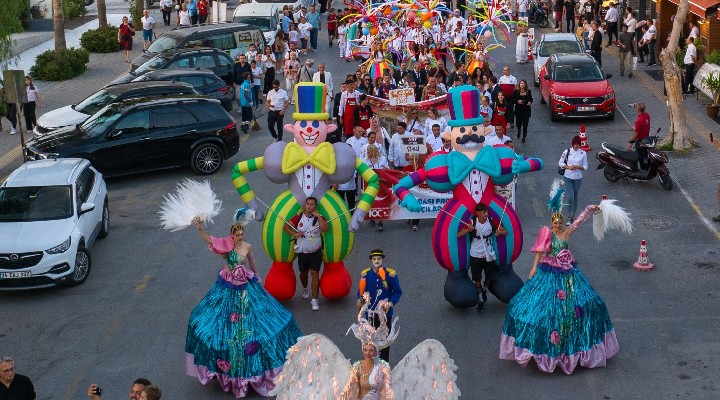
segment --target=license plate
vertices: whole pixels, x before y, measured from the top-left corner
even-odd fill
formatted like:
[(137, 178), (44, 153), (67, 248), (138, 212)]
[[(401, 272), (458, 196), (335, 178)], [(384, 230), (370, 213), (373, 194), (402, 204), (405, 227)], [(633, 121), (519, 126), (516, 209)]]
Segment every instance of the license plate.
[(0, 279), (5, 279), (24, 278), (28, 278), (32, 276), (31, 272), (29, 271), (18, 271), (14, 272), (6, 272), (0, 273)]
[(588, 107), (577, 107), (577, 111), (582, 112), (591, 112), (596, 110), (596, 108), (592, 106)]

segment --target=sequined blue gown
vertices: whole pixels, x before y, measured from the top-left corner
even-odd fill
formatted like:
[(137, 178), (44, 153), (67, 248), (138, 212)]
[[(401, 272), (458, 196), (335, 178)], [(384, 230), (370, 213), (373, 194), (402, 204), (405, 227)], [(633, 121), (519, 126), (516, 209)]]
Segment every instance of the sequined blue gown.
[(197, 377), (204, 386), (216, 378), (224, 391), (232, 391), (237, 398), (246, 397), (249, 386), (265, 397), (274, 386), (273, 379), (281, 372), (287, 351), (302, 335), (291, 313), (274, 299), (261, 285), (254, 273), (254, 263), (252, 252), (243, 257), (234, 252), (233, 237), (219, 238), (212, 237), (208, 248), (226, 258), (227, 264), (220, 272), (216, 282), (190, 315), (185, 347), (186, 357), (186, 374)]
[[(616, 335), (605, 304), (578, 267), (569, 250), (567, 241), (560, 240), (548, 227), (542, 227), (532, 252), (543, 252), (534, 277), (528, 280), (509, 303), (504, 323), (500, 346), (500, 359), (516, 360), (524, 368), (533, 358), (541, 371), (552, 373), (557, 365), (565, 374), (571, 374), (578, 364), (586, 368), (604, 367), (607, 360), (619, 351)], [(593, 212), (590, 205), (568, 229), (574, 230)]]

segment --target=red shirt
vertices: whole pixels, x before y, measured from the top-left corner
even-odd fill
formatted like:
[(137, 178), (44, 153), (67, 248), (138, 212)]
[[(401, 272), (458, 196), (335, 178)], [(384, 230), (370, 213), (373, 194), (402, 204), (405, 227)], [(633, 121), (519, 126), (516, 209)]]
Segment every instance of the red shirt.
[(329, 14), (327, 18), (327, 29), (330, 30), (336, 30), (337, 28), (337, 16), (334, 14)]
[(650, 115), (646, 112), (642, 112), (644, 113), (639, 114), (635, 122), (634, 130), (637, 134), (637, 140), (641, 140), (649, 137), (650, 129)]

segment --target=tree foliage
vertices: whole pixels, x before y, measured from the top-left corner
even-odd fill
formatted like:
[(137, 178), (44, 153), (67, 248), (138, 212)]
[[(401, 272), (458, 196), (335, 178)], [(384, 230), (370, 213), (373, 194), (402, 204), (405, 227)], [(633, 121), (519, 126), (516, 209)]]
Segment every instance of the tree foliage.
[(27, 7), (25, 0), (2, 0), (2, 9), (0, 12), (0, 71), (7, 69), (9, 63), (13, 60), (15, 56), (12, 52), (12, 43), (11, 34), (23, 31), (21, 24), (20, 15)]

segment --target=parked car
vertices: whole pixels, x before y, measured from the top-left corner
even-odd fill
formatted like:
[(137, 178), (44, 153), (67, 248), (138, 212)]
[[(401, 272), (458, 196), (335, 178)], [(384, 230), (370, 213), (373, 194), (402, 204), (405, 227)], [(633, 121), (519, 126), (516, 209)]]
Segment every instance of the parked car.
[(552, 54), (565, 53), (584, 53), (583, 45), (578, 39), (576, 35), (571, 33), (547, 33), (541, 35), (539, 40), (535, 44), (533, 51), (534, 59), (534, 83), (536, 87), (539, 86), (539, 77), (540, 70), (547, 60)]
[(94, 166), (106, 176), (122, 175), (167, 168), (190, 166), (195, 173), (203, 175), (211, 174), (220, 169), (224, 160), (236, 154), (239, 148), (239, 137), (235, 121), (223, 108), (219, 101), (195, 95), (191, 96), (159, 97), (127, 100), (107, 105), (80, 125), (66, 129), (60, 129), (44, 137), (30, 140), (24, 149), (28, 160), (68, 157), (79, 157), (89, 159)]
[(274, 3), (245, 3), (239, 5), (235, 10), (233, 14), (233, 22), (242, 23), (258, 27), (263, 33), (267, 45), (271, 46), (274, 42), (276, 35), (281, 30), (280, 17), (278, 5)]
[(212, 71), (203, 69), (164, 69), (149, 72), (134, 79), (132, 82), (146, 82), (151, 85), (155, 81), (164, 81), (185, 83), (192, 86), (197, 93), (219, 100), (227, 111), (231, 111), (233, 107), (233, 102), (235, 98), (235, 92), (234, 88), (226, 83), (215, 75)]
[(24, 164), (12, 173), (0, 187), (0, 290), (14, 290), (49, 287), (59, 285), (79, 285), (87, 279), (91, 269), (90, 249), (97, 238), (105, 238), (109, 233), (109, 209), (107, 188), (102, 175), (87, 160), (76, 158), (32, 161)]
[(116, 84), (129, 82), (147, 72), (157, 70), (166, 69), (189, 68), (202, 68), (211, 70), (217, 76), (231, 86), (233, 82), (233, 75), (234, 61), (229, 55), (222, 51), (214, 48), (195, 48), (191, 49), (170, 49), (153, 57), (138, 68), (115, 80), (110, 84)]
[(168, 50), (187, 48), (209, 47), (218, 49), (227, 53), (234, 60), (238, 54), (247, 52), (250, 44), (255, 44), (257, 48), (263, 49), (266, 44), (263, 32), (256, 26), (232, 22), (234, 23), (210, 24), (203, 24), (172, 29), (159, 37), (141, 54), (131, 62), (131, 71), (134, 71), (153, 57)]
[(606, 117), (612, 120), (615, 115), (616, 104), (614, 90), (607, 80), (613, 76), (611, 74), (603, 75), (599, 65), (594, 58), (587, 54), (553, 54), (540, 71), (540, 78), (541, 104), (549, 103), (551, 120), (555, 121), (561, 117)]
[(150, 96), (196, 94), (197, 92), (192, 86), (186, 83), (164, 82), (151, 82), (147, 83), (127, 83), (110, 86), (102, 89), (86, 98), (76, 105), (70, 105), (45, 113), (38, 118), (37, 124), (33, 131), (34, 137), (41, 137), (59, 128), (80, 124), (97, 111), (110, 103), (129, 99)]

